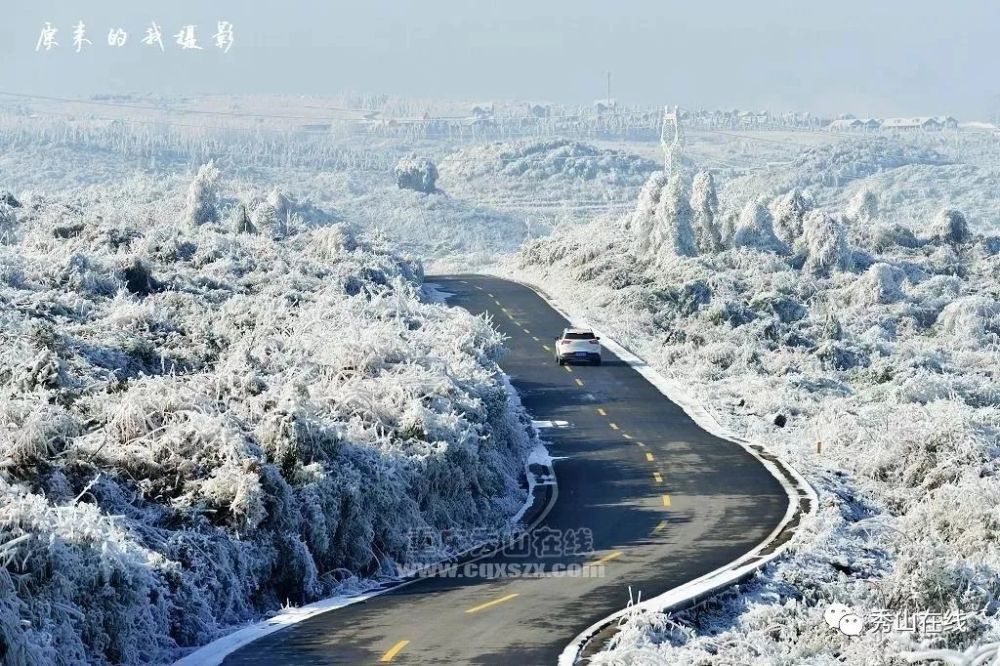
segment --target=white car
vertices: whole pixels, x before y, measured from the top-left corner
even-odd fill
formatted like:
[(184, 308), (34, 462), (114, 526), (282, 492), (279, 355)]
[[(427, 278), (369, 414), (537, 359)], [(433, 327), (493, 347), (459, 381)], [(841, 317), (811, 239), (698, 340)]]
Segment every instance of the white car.
[(565, 328), (561, 337), (555, 340), (555, 360), (560, 366), (573, 361), (588, 361), (596, 365), (602, 364), (600, 339), (591, 329), (573, 328)]

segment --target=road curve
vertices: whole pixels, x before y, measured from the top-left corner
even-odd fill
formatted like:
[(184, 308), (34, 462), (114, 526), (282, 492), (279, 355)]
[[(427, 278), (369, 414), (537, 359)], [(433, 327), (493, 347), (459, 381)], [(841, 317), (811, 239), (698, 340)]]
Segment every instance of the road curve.
[[(603, 575), (586, 577), (429, 578), (339, 610), (323, 613), (251, 643), (226, 657), (225, 664), (520, 664), (555, 664), (561, 651), (580, 631), (621, 608), (629, 600), (629, 589), (648, 599), (727, 564), (758, 545), (781, 523), (789, 503), (785, 490), (759, 461), (741, 447), (705, 432), (637, 372), (606, 351), (604, 365), (560, 367), (553, 361), (552, 341), (568, 322), (529, 287), (492, 277), (469, 275), (428, 278), (453, 295), (448, 302), (477, 314), (487, 312), (507, 339), (508, 352), (501, 363), (534, 420), (565, 422), (568, 426), (544, 430), (559, 482), (558, 499), (536, 531), (535, 552), (526, 559), (515, 553), (497, 553), (482, 562), (501, 564), (535, 562), (545, 566), (600, 562)], [(592, 535), (593, 553), (541, 555), (545, 535), (588, 534)]]

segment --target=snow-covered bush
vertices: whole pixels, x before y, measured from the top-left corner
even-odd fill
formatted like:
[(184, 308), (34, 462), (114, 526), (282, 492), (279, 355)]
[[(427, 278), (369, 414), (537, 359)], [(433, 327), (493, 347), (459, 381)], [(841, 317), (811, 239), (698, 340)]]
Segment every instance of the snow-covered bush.
[[(17, 243), (0, 247), (0, 458), (0, 608), (4, 663), (164, 663), (231, 628), (287, 605), (313, 601), (361, 578), (391, 576), (407, 556), (408, 534), (413, 529), (505, 528), (525, 497), (520, 480), (532, 430), (497, 367), (502, 341), (486, 320), (421, 299), (422, 267), (383, 242), (360, 237), (342, 225), (309, 225), (303, 206), (285, 195), (227, 207), (215, 167), (204, 167), (185, 200), (152, 191), (93, 190), (68, 206), (51, 200), (20, 212), (12, 230)], [(271, 217), (288, 221), (283, 233), (247, 233)]]
[(694, 215), (694, 226), (698, 250), (707, 253), (715, 252), (722, 249), (722, 235), (719, 228), (719, 205), (714, 178), (710, 172), (705, 171), (697, 173), (693, 181), (690, 205)]
[(742, 247), (765, 251), (782, 253), (787, 251), (787, 246), (774, 234), (772, 215), (760, 201), (749, 201), (742, 210), (733, 236), (732, 243), (734, 247)]
[(932, 237), (936, 240), (954, 245), (967, 244), (971, 239), (971, 233), (966, 219), (962, 212), (954, 209), (947, 208), (940, 211), (935, 218), (931, 228)]
[(680, 174), (674, 174), (669, 180), (659, 199), (654, 215), (654, 221), (651, 233), (651, 249), (658, 255), (694, 256), (697, 252), (697, 241), (693, 227), (693, 212), (690, 205), (683, 178)]
[(852, 258), (847, 242), (847, 232), (842, 222), (820, 211), (812, 211), (804, 218), (804, 243), (807, 253), (804, 270), (818, 274), (827, 274), (836, 270), (850, 270), (852, 266)]
[[(1000, 309), (996, 297), (1000, 276), (989, 243), (973, 242), (956, 216), (940, 218), (932, 241), (922, 242), (906, 229), (874, 223), (875, 218), (893, 219), (892, 210), (875, 212), (866, 194), (846, 215), (806, 209), (804, 196), (784, 195), (770, 209), (751, 196), (732, 231), (732, 249), (666, 262), (636, 261), (633, 239), (650, 229), (665, 196), (663, 179), (648, 182), (633, 213), (615, 225), (602, 220), (532, 243), (508, 269), (512, 274), (542, 284), (562, 302), (642, 355), (650, 364), (680, 380), (729, 429), (774, 448), (806, 475), (820, 495), (817, 516), (804, 522), (790, 551), (750, 580), (694, 609), (673, 614), (639, 614), (627, 620), (606, 651), (592, 658), (594, 664), (817, 664), (889, 662), (905, 651), (924, 652), (1000, 642), (1000, 553), (995, 546), (1000, 530), (995, 507), (1000, 495)], [(841, 634), (825, 625), (823, 611), (831, 603), (848, 603), (860, 614), (922, 611), (966, 614), (967, 623), (938, 632)], [(878, 147), (858, 174), (906, 155), (878, 154)], [(852, 177), (849, 152), (833, 154), (844, 178)], [(772, 415), (788, 417), (779, 429)], [(627, 272), (629, 280), (609, 279)], [(782, 238), (774, 232), (780, 218)]]
[(436, 191), (436, 184), (438, 177), (438, 171), (436, 165), (428, 158), (411, 155), (401, 159), (394, 168), (393, 173), (399, 188), (413, 190), (425, 193), (432, 193)]
[(771, 208), (774, 230), (779, 239), (790, 245), (794, 245), (804, 232), (804, 218), (809, 210), (809, 205), (799, 189), (795, 188), (787, 194), (776, 199)]
[(185, 217), (190, 224), (196, 226), (216, 221), (218, 217), (218, 182), (221, 174), (215, 164), (211, 162), (200, 167), (188, 190)]

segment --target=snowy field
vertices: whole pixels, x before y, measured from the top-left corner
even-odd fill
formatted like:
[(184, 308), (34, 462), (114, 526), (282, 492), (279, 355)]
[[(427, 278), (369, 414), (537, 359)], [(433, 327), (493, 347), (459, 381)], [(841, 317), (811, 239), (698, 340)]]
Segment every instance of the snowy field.
[[(460, 112), (460, 105), (378, 97), (310, 98), (107, 99), (108, 108), (4, 100), (0, 107), (0, 194), (0, 334), (0, 486), (5, 496), (0, 523), (0, 622), (11, 662), (161, 663), (270, 612), (391, 577), (410, 528), (504, 527), (523, 502), (522, 471), (533, 433), (496, 367), (503, 342), (484, 320), (428, 301), (420, 291), (423, 272), (483, 269), (539, 282), (662, 371), (684, 381), (720, 422), (780, 451), (815, 484), (822, 506), (788, 553), (738, 590), (676, 617), (637, 616), (597, 663), (737, 664), (867, 664), (872, 655), (1000, 642), (1000, 391), (1000, 258), (1000, 145), (983, 133), (853, 136), (814, 131), (692, 131), (686, 134), (680, 177), (664, 178), (658, 144), (628, 136), (425, 136), (400, 123), (381, 134), (355, 131), (359, 116), (330, 110), (360, 108), (402, 119)], [(965, 622), (939, 633), (841, 635), (825, 626), (824, 610), (837, 601), (864, 613), (906, 610), (960, 613)], [(437, 179), (428, 193), (398, 188), (393, 168), (413, 153), (435, 163)], [(161, 106), (171, 113), (113, 106), (117, 103)]]

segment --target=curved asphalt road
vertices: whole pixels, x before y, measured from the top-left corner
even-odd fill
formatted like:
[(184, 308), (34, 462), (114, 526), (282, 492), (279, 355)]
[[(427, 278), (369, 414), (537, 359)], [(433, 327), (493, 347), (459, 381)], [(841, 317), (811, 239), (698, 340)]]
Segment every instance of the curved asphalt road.
[(509, 351), (501, 362), (534, 420), (567, 421), (568, 427), (544, 430), (559, 481), (557, 501), (535, 533), (544, 539), (549, 530), (591, 530), (593, 553), (538, 557), (541, 540), (535, 539), (536, 554), (526, 558), (501, 553), (485, 559), (485, 563), (538, 562), (550, 569), (553, 563), (602, 563), (603, 577), (429, 578), (345, 608), (322, 614), (249, 644), (226, 658), (225, 664), (363, 664), (390, 661), (401, 664), (554, 664), (561, 651), (580, 631), (627, 604), (630, 589), (648, 599), (720, 567), (755, 547), (781, 522), (788, 504), (787, 494), (761, 464), (740, 447), (706, 433), (640, 375), (605, 350), (605, 365), (561, 367), (553, 362), (552, 341), (568, 323), (531, 289), (516, 283), (484, 276), (431, 278), (444, 291), (455, 294), (448, 302), (476, 313), (488, 312), (507, 338)]

